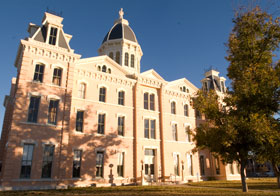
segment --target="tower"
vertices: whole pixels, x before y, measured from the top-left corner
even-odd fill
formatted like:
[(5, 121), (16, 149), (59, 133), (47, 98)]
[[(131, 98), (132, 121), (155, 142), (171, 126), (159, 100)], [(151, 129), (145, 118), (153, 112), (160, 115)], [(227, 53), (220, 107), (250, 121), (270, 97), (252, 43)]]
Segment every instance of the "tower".
[(213, 69), (208, 70), (210, 71), (205, 72), (205, 78), (201, 80), (202, 84), (202, 88), (204, 91), (215, 90), (218, 95), (221, 95), (226, 92), (226, 88), (225, 83), (226, 79), (223, 77), (221, 77), (219, 76), (219, 72)]
[(109, 31), (104, 38), (101, 46), (98, 51), (100, 55), (106, 55), (114, 60), (127, 71), (132, 74), (140, 74), (140, 64), (141, 58), (143, 54), (140, 46), (132, 29), (131, 29), (127, 20), (123, 18), (124, 13), (122, 7), (119, 13), (119, 19), (115, 20), (113, 27)]

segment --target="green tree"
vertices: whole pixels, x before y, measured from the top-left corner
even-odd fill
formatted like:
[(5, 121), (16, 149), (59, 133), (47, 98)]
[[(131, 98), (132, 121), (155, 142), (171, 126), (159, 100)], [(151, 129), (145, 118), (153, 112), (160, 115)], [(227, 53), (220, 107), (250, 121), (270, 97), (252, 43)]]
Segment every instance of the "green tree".
[[(207, 92), (199, 91), (195, 100), (194, 98), (194, 107), (206, 115), (207, 121), (198, 128), (195, 137), (198, 148), (203, 148), (207, 147), (210, 151), (220, 156), (225, 163), (230, 163), (236, 160), (241, 166), (241, 178), (243, 191), (247, 193), (248, 189), (246, 182), (245, 168), (250, 157), (250, 152), (261, 152), (260, 149), (265, 149), (267, 144), (267, 140), (271, 139), (272, 128), (271, 124), (274, 114), (278, 111), (279, 103), (279, 90), (280, 84), (279, 75), (279, 64), (273, 62), (274, 53), (279, 46), (280, 36), (280, 27), (278, 18), (275, 19), (267, 13), (257, 7), (251, 10), (243, 12), (238, 12), (233, 20), (234, 27), (229, 37), (227, 55), (226, 59), (229, 61), (228, 76), (231, 80), (231, 90), (226, 93), (225, 98), (219, 97), (213, 91)], [(227, 108), (223, 110), (222, 104)]]

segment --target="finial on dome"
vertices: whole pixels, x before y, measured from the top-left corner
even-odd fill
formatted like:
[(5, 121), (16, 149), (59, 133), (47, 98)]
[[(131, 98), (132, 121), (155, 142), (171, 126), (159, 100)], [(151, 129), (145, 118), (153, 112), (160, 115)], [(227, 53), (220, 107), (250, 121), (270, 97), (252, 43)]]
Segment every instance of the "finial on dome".
[(119, 12), (119, 18), (122, 19), (123, 19), (124, 11), (123, 13), (123, 8), (121, 8)]

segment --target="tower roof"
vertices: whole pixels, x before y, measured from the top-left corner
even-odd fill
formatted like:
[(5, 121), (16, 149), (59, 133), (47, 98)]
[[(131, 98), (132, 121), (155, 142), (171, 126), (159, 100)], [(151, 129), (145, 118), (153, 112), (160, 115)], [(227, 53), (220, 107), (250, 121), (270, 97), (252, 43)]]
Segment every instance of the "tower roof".
[(121, 9), (119, 12), (119, 19), (116, 20), (113, 26), (110, 30), (106, 35), (103, 40), (102, 44), (107, 41), (109, 40), (120, 39), (125, 39), (138, 43), (135, 35), (133, 31), (129, 26), (129, 24), (127, 20), (123, 19), (123, 10), (121, 7)]

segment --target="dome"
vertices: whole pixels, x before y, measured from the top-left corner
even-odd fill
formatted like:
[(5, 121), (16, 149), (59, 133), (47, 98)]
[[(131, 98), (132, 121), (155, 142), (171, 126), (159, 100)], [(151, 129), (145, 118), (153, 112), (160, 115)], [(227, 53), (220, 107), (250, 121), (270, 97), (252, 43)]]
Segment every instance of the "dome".
[(103, 40), (102, 44), (107, 41), (109, 40), (120, 39), (126, 39), (131, 41), (134, 42), (138, 43), (135, 35), (132, 29), (129, 27), (128, 22), (127, 20), (123, 19), (122, 14), (121, 16), (122, 11), (120, 14), (120, 19), (116, 20), (114, 25), (106, 35)]

